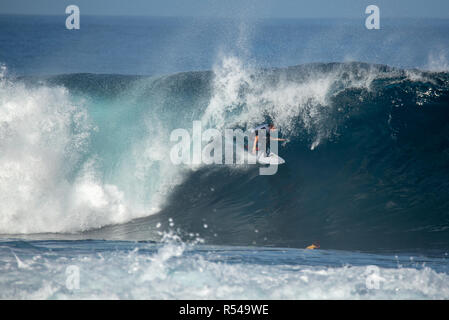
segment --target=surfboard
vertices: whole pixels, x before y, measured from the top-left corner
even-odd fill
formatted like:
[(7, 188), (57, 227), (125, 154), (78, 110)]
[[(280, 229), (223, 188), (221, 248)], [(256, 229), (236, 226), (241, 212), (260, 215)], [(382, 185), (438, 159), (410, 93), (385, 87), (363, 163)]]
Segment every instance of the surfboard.
[(265, 152), (264, 152), (257, 158), (258, 163), (262, 164), (273, 165), (277, 165), (285, 163), (285, 160), (276, 154), (272, 152), (269, 153), (271, 154), (267, 157), (265, 154)]

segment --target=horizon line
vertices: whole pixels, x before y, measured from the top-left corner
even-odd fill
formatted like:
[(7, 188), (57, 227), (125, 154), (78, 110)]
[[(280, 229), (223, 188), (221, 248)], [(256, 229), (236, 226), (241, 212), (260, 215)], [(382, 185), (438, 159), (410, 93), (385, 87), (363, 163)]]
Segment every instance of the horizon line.
[[(129, 17), (152, 18), (197, 18), (238, 20), (242, 20), (242, 17), (223, 16), (213, 15), (208, 16), (204, 15), (154, 15), (132, 14), (110, 14), (88, 13), (80, 13), (84, 16), (95, 17)], [(277, 16), (243, 17), (249, 20), (301, 20), (323, 19), (329, 20), (333, 19), (338, 20), (352, 20), (365, 19), (366, 15), (360, 15), (360, 17), (346, 16), (339, 17), (335, 16), (311, 16), (307, 17), (297, 16), (296, 17), (290, 16)], [(422, 19), (445, 20), (449, 20), (449, 17), (415, 16), (399, 16), (395, 17), (391, 16), (382, 16), (382, 19), (392, 20), (393, 19)], [(64, 13), (17, 13), (0, 13), (0, 16), (64, 16), (68, 15)]]

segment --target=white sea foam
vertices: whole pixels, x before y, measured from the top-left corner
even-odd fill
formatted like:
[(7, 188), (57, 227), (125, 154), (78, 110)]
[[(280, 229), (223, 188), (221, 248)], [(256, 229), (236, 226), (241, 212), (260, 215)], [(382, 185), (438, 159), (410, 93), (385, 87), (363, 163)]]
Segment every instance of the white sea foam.
[(284, 134), (291, 134), (298, 131), (298, 125), (305, 131), (314, 136), (311, 146), (312, 149), (318, 146), (321, 140), (329, 138), (333, 133), (328, 124), (328, 110), (333, 107), (330, 98), (345, 88), (364, 88), (369, 90), (372, 82), (378, 74), (374, 69), (366, 71), (361, 69), (357, 73), (347, 72), (343, 67), (327, 73), (317, 71), (309, 76), (303, 81), (290, 81), (282, 77), (274, 83), (262, 76), (260, 72), (246, 65), (238, 58), (231, 56), (224, 58), (214, 69), (213, 95), (202, 118), (203, 124), (221, 129), (234, 125), (238, 125), (252, 127), (264, 122), (266, 116), (271, 117)]
[[(6, 254), (6, 250), (0, 256), (0, 298), (29, 299), (449, 299), (449, 275), (437, 272), (429, 267), (420, 268), (357, 266), (336, 266), (332, 267), (277, 263), (263, 264), (244, 262), (244, 251), (241, 247), (238, 252), (241, 262), (226, 261), (226, 255), (220, 257), (220, 247), (210, 251), (199, 250), (202, 246), (191, 246), (172, 239), (161, 246), (150, 245), (129, 251), (123, 250), (103, 250), (100, 255), (93, 251), (59, 250), (57, 254), (28, 254), (22, 250), (20, 254)], [(66, 287), (66, 271), (69, 266), (75, 266), (79, 271), (80, 288), (72, 291)], [(373, 268), (377, 270), (378, 286), (370, 286), (367, 280)], [(303, 251), (302, 255), (312, 255), (311, 259), (316, 259), (315, 253)], [(248, 250), (253, 258), (257, 249)], [(16, 259), (21, 254), (20, 266)], [(273, 259), (273, 253), (269, 256)]]
[(90, 135), (94, 129), (86, 109), (81, 105), (73, 103), (67, 90), (62, 87), (51, 87), (42, 86), (35, 88), (26, 87), (23, 83), (9, 80), (2, 76), (0, 84), (0, 233), (74, 232), (103, 226), (109, 224), (125, 222), (136, 216), (127, 204), (122, 192), (118, 186), (104, 183), (98, 170), (95, 155), (90, 155), (90, 159), (84, 160), (89, 144)]

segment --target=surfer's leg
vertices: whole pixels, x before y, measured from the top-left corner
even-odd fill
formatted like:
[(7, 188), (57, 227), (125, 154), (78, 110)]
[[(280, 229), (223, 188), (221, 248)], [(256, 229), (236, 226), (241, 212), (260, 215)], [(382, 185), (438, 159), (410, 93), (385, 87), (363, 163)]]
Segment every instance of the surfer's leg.
[(270, 138), (271, 138), (269, 134), (268, 133), (266, 140), (266, 156), (268, 157), (270, 154)]
[(255, 137), (254, 139), (252, 152), (255, 153), (256, 153), (256, 152), (258, 149), (258, 139), (259, 139), (258, 135), (258, 131), (256, 129), (255, 133)]

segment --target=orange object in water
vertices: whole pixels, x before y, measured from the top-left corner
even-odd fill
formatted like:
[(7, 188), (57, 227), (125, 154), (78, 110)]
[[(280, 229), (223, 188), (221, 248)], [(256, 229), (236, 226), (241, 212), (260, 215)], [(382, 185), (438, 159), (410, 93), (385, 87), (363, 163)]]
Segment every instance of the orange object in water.
[(311, 250), (315, 249), (319, 249), (320, 247), (319, 242), (317, 242), (313, 243), (313, 244), (306, 247), (306, 249), (311, 249)]

